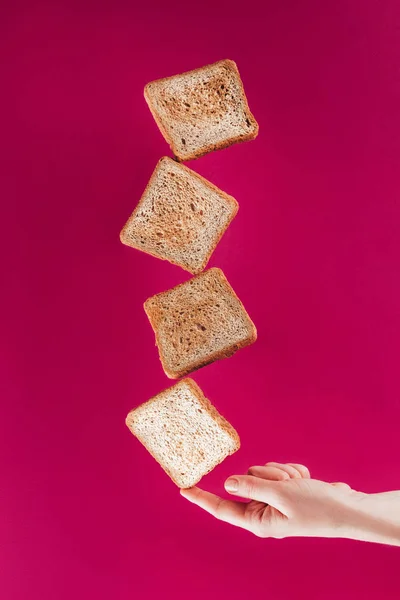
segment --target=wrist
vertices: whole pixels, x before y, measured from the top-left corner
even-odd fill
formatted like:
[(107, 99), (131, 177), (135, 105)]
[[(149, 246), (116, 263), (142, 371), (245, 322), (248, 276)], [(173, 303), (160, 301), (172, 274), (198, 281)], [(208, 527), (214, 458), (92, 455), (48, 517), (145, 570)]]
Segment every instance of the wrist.
[(348, 494), (337, 497), (332, 505), (327, 524), (327, 530), (323, 537), (351, 539), (357, 539), (357, 533), (360, 528), (359, 520), (360, 516), (358, 506), (362, 493), (349, 490)]
[(374, 542), (400, 546), (400, 492), (395, 492), (376, 494), (368, 494), (360, 492), (352, 492), (349, 498), (349, 505), (343, 525), (343, 529), (344, 537), (356, 540)]

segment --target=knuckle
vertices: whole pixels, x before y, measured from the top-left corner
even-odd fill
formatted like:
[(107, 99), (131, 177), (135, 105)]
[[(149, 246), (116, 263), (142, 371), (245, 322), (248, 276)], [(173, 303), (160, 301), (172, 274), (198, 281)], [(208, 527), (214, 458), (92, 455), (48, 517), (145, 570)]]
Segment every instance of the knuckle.
[(310, 473), (307, 467), (303, 465), (299, 465), (298, 468), (298, 469), (303, 476), (309, 476), (310, 474)]
[(334, 485), (337, 487), (347, 489), (351, 489), (350, 487), (347, 483), (341, 482), (336, 482)]
[(309, 477), (310, 475), (310, 473), (307, 467), (301, 464), (297, 464), (292, 466), (295, 468), (296, 468), (299, 473), (304, 477)]
[(254, 480), (253, 482), (251, 477), (245, 479), (239, 483), (239, 491), (246, 497), (251, 498), (254, 492), (256, 486)]

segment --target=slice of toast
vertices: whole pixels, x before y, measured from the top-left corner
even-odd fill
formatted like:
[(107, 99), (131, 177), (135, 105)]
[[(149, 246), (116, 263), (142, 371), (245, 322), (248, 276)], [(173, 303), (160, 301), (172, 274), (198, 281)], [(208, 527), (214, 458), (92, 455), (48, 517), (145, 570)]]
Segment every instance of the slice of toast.
[(154, 331), (161, 361), (164, 371), (169, 378), (177, 379), (217, 360), (231, 356), (239, 349), (252, 343), (256, 340), (257, 335), (255, 326), (221, 270), (217, 268), (212, 268), (177, 286), (150, 298), (143, 305)]
[(145, 98), (159, 128), (174, 154), (181, 162), (195, 159), (214, 150), (225, 148), (235, 143), (254, 139), (258, 133), (258, 125), (248, 106), (243, 86), (237, 66), (232, 60), (224, 60), (182, 74), (153, 81), (146, 85), (144, 91)]
[(238, 210), (238, 204), (234, 198), (223, 192), (207, 180), (188, 168), (167, 157), (162, 157), (158, 163), (146, 188), (135, 210), (121, 231), (120, 238), (123, 243), (180, 266), (193, 274), (201, 272), (205, 267), (216, 246)]
[(200, 479), (228, 456), (240, 448), (240, 439), (234, 428), (221, 416), (213, 405), (204, 396), (198, 385), (188, 377), (155, 396), (129, 413), (126, 419), (126, 424), (130, 430), (146, 448), (176, 484), (181, 488), (193, 487)]

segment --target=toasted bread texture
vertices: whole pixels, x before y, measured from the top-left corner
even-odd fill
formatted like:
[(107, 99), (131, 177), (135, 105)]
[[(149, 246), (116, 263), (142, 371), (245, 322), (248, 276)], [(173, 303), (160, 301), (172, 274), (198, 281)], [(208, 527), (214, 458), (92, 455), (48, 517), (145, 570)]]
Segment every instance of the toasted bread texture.
[(149, 298), (143, 305), (155, 333), (156, 340), (163, 369), (169, 378), (177, 379), (217, 360), (231, 356), (239, 349), (254, 342), (257, 336), (256, 329), (247, 312), (220, 269), (212, 268), (173, 288)]
[(160, 130), (172, 151), (180, 162), (195, 159), (214, 150), (225, 148), (235, 143), (254, 139), (258, 133), (258, 125), (249, 108), (240, 76), (236, 63), (231, 60), (223, 60), (194, 70), (151, 82), (145, 86), (144, 95), (149, 107)]
[(193, 487), (200, 479), (228, 456), (240, 448), (240, 440), (236, 431), (219, 413), (209, 400), (205, 398), (199, 386), (191, 379), (187, 378), (157, 395), (128, 414), (126, 424), (130, 430), (141, 442), (176, 484), (181, 488)]
[(201, 272), (205, 267), (216, 246), (239, 209), (236, 200), (190, 169), (167, 157), (163, 157), (159, 161), (147, 186), (136, 208), (120, 233), (120, 239), (125, 244), (177, 265), (194, 274)]

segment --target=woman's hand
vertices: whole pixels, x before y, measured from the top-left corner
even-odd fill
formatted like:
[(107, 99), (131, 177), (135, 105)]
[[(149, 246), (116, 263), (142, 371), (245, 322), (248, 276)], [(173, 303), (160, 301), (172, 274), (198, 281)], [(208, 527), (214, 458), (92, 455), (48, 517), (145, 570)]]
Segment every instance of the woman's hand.
[(251, 500), (247, 503), (223, 499), (196, 487), (180, 491), (183, 496), (221, 520), (246, 529), (260, 537), (282, 538), (292, 536), (350, 537), (357, 496), (363, 495), (352, 490), (346, 483), (328, 483), (311, 479), (309, 471), (305, 466), (296, 464), (282, 464), (270, 462), (263, 466), (255, 466), (250, 468), (247, 475), (234, 475), (225, 482), (225, 488), (230, 494)]

